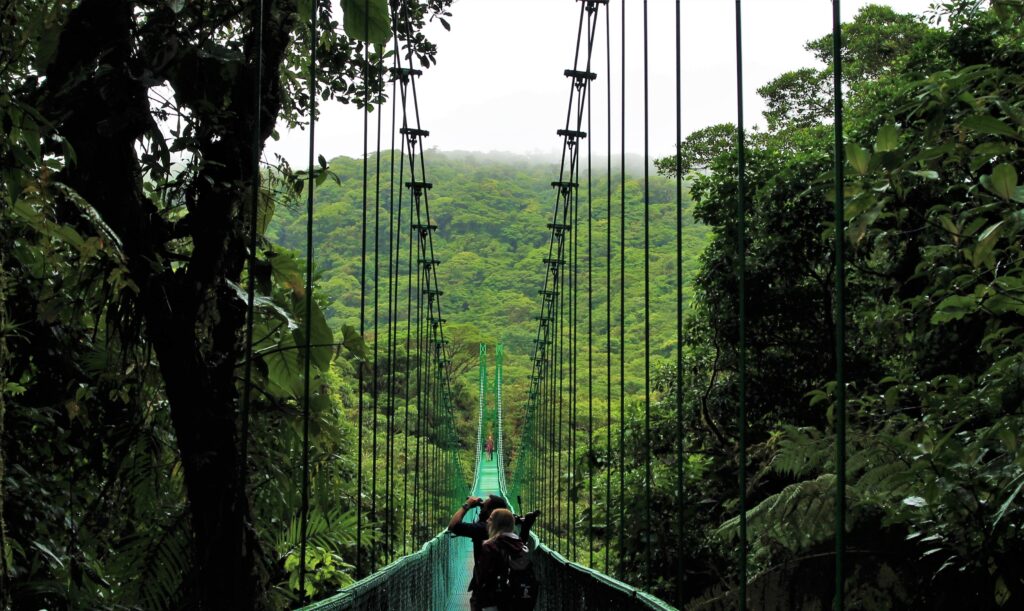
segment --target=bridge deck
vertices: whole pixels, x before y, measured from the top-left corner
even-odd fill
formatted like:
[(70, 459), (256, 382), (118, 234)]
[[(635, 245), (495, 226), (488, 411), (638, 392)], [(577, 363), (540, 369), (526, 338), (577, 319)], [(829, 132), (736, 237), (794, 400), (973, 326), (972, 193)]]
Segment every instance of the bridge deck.
[[(447, 607), (449, 611), (470, 611), (470, 597), (467, 589), (471, 577), (473, 565), (472, 544), (470, 540), (460, 536), (456, 541), (455, 552), (458, 558), (456, 566), (464, 567), (464, 571), (453, 571), (449, 579), (449, 603)], [(487, 452), (481, 458), (473, 495), (478, 496), (485, 496), (489, 494), (500, 494), (499, 481), (497, 462), (501, 458), (494, 451), (494, 460), (487, 460)], [(467, 514), (466, 521), (472, 521), (476, 519), (479, 510), (475, 509)]]

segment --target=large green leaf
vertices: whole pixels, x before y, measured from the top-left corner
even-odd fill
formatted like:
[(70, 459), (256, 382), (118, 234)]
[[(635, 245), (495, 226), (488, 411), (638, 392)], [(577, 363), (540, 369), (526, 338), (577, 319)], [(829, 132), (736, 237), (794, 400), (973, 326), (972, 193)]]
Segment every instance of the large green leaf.
[(854, 169), (861, 175), (866, 175), (870, 170), (871, 153), (864, 148), (854, 143), (847, 143), (845, 148), (847, 160)]
[(874, 206), (858, 216), (850, 222), (847, 232), (847, 237), (851, 244), (857, 246), (864, 237), (868, 229), (878, 218), (882, 211), (882, 206)]
[(304, 294), (305, 290), (302, 272), (299, 267), (298, 261), (292, 253), (277, 251), (267, 252), (267, 259), (271, 266), (272, 276), (277, 283), (291, 290), (295, 294), (300, 296)]
[[(264, 311), (272, 317), (275, 317), (285, 323), (289, 329), (295, 329), (298, 325), (284, 308), (277, 304), (269, 297), (263, 295), (255, 294), (253, 303), (254, 309)], [(228, 281), (228, 285), (234, 290), (238, 298), (244, 303), (248, 303), (248, 297), (247, 290), (234, 282)]]
[(343, 335), (343, 346), (350, 352), (353, 357), (360, 359), (366, 359), (367, 347), (364, 338), (350, 325), (343, 325), (342, 329)]
[(1006, 136), (1018, 139), (1021, 139), (1016, 130), (998, 119), (989, 115), (975, 115), (965, 118), (961, 123), (962, 126), (972, 131), (990, 135)]
[(960, 296), (962, 295), (952, 295), (942, 300), (936, 308), (931, 318), (931, 324), (939, 324), (950, 321), (963, 319), (963, 317), (976, 311), (978, 306), (978, 301), (976, 297), (972, 295)]
[(875, 145), (875, 152), (888, 152), (896, 150), (899, 145), (899, 131), (894, 125), (888, 124), (883, 126), (879, 129)]
[(980, 144), (972, 150), (972, 154), (984, 157), (988, 159), (998, 155), (1007, 155), (1012, 153), (1016, 148), (1012, 143), (991, 141)]
[[(314, 299), (311, 309), (310, 329), (311, 361), (313, 365), (322, 371), (329, 369), (334, 349), (334, 343), (333, 334), (320, 307)], [(300, 324), (298, 328), (294, 330), (296, 344), (303, 347), (306, 345), (306, 324)], [(295, 312), (297, 316), (305, 316), (306, 298), (299, 302)]]
[(267, 366), (267, 375), (270, 386), (269, 390), (272, 394), (286, 398), (298, 398), (303, 393), (303, 380), (301, 363), (298, 350), (291, 343), (281, 344), (278, 349), (267, 354), (263, 358)]
[(297, 11), (297, 16), (300, 23), (306, 23), (310, 21), (312, 15), (314, 0), (298, 0), (296, 7)]
[(1013, 199), (1016, 194), (1018, 177), (1014, 168), (1011, 164), (1004, 163), (995, 167), (991, 175), (983, 175), (981, 178), (981, 184), (990, 191), (1005, 200)]
[(995, 514), (993, 524), (998, 524), (1006, 514), (1008, 510), (1012, 506), (1013, 502), (1020, 493), (1024, 487), (1024, 476), (1022, 476), (1017, 478), (1022, 480), (1020, 482)]
[(958, 244), (960, 237), (960, 231), (949, 215), (942, 215), (938, 219), (943, 228), (949, 233), (949, 237), (953, 240), (954, 244)]
[(1000, 237), (1005, 225), (1005, 221), (1000, 221), (985, 229), (978, 237), (978, 242), (973, 251), (972, 258), (972, 262), (975, 267), (979, 267), (983, 263), (987, 261)]
[(266, 230), (273, 217), (276, 204), (273, 193), (269, 190), (265, 189), (261, 189), (259, 195), (258, 201), (256, 225), (257, 234), (261, 237), (265, 235)]
[(350, 38), (379, 45), (386, 44), (391, 37), (390, 17), (387, 0), (341, 0), (341, 6), (344, 13), (344, 30)]
[(39, 72), (45, 72), (46, 69), (56, 56), (59, 42), (59, 38), (61, 30), (56, 27), (44, 27), (39, 28), (40, 32), (36, 54), (33, 65)]

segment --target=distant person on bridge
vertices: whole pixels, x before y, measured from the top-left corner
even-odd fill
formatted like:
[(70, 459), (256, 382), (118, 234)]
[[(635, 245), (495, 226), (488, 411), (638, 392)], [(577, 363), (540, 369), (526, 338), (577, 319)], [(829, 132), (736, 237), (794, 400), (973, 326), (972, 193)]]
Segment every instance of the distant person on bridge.
[(488, 461), (493, 461), (493, 454), (495, 446), (494, 441), (493, 434), (489, 434), (486, 441), (485, 450), (489, 455)]
[[(478, 563), (482, 553), (481, 549), (483, 542), (490, 538), (487, 522), (493, 511), (500, 509), (508, 510), (508, 503), (503, 497), (492, 494), (485, 498), (470, 495), (460, 509), (455, 512), (448, 526), (448, 531), (457, 536), (469, 537), (473, 542), (474, 564)], [(523, 517), (521, 522), (520, 537), (523, 541), (529, 541), (529, 532), (536, 518), (540, 515), (540, 511), (534, 511)], [(463, 522), (466, 513), (474, 507), (480, 507), (480, 512), (476, 522)], [(469, 591), (475, 591), (475, 581), (471, 580), (469, 586)], [(473, 611), (480, 611), (478, 607), (474, 606)]]

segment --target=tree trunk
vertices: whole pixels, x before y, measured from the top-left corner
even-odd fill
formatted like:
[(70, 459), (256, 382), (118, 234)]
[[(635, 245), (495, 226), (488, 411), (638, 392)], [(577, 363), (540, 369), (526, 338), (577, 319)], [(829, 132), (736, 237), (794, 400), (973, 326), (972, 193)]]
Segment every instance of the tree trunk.
[[(255, 609), (260, 587), (255, 554), (257, 547), (254, 534), (249, 526), (249, 512), (243, 484), (239, 480), (238, 457), (234, 406), (237, 399), (231, 370), (224, 375), (224, 366), (212, 366), (205, 361), (193, 341), (194, 320), (183, 319), (151, 302), (146, 307), (148, 336), (158, 355), (183, 465), (190, 510), (195, 554), (195, 563), (190, 590), (196, 593), (195, 607), (203, 609)], [(154, 324), (163, 319), (166, 325)]]
[[(9, 355), (6, 340), (6, 335), (0, 334), (0, 611), (10, 610), (10, 588), (8, 587), (9, 569), (7, 561), (8, 549), (6, 530), (6, 524), (4, 520), (4, 495), (5, 467), (3, 446), (5, 414), (5, 399), (7, 380), (7, 366)], [(0, 333), (6, 328), (7, 320), (6, 300), (7, 294), (7, 276), (3, 256), (0, 252)]]
[[(190, 32), (180, 32), (176, 15), (166, 8), (150, 14), (143, 29), (135, 22), (134, 3), (126, 0), (83, 0), (70, 14), (37, 104), (72, 146), (78, 160), (63, 169), (60, 178), (91, 204), (120, 238), (123, 255), (139, 291), (137, 302), (160, 365), (182, 463), (192, 525), (194, 565), (185, 585), (190, 609), (257, 609), (262, 589), (258, 542), (252, 528), (244, 482), (240, 480), (235, 367), (241, 352), (240, 334), (245, 318), (244, 306), (226, 281), (238, 282), (244, 265), (247, 187), (253, 183), (254, 61), (226, 60), (198, 50)], [(175, 229), (142, 190), (143, 177), (137, 147), (142, 135), (156, 132), (149, 106), (148, 88), (139, 75), (169, 79), (179, 103), (191, 109), (195, 124), (216, 127), (202, 135), (195, 151), (203, 161), (187, 193), (189, 214), (184, 226), (192, 244), (187, 265), (171, 265)], [(293, 10), (282, 10), (275, 1), (265, 4), (263, 115), (260, 146), (272, 131), (280, 103), (278, 68), (289, 40), (295, 2), (284, 0)], [(227, 61), (234, 61), (234, 80), (209, 79)], [(259, 57), (251, 34), (245, 47), (249, 58)], [(147, 51), (161, 62), (147, 61)]]

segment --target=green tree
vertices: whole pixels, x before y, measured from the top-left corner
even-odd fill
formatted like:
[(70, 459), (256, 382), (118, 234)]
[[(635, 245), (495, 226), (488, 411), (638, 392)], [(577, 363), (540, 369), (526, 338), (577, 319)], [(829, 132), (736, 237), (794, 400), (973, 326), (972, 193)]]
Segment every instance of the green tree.
[[(845, 84), (854, 91), (863, 83), (873, 83), (886, 74), (928, 71), (942, 53), (940, 44), (946, 35), (929, 27), (921, 17), (897, 12), (888, 6), (868, 5), (859, 10), (852, 22), (844, 24), (843, 68)], [(804, 68), (784, 73), (757, 89), (767, 106), (764, 114), (769, 130), (775, 131), (787, 127), (809, 127), (832, 117), (832, 39), (830, 35), (808, 42), (804, 47), (826, 66), (822, 68)]]
[[(1019, 111), (1024, 16), (1018, 2), (945, 4), (937, 15), (949, 23), (949, 31), (929, 27), (916, 18), (870, 6), (845, 30), (851, 66), (846, 137), (848, 276), (847, 366), (850, 413), (848, 539), (859, 551), (849, 556), (847, 603), (865, 608), (944, 606), (1002, 608), (1018, 604), (1024, 583), (1018, 562), (1006, 554), (1020, 540), (1005, 522), (1022, 511), (1019, 491), (1021, 416), (1020, 224), (1017, 220), (1022, 123)], [(766, 609), (828, 604), (834, 483), (830, 339), (831, 317), (831, 130), (823, 124), (829, 115), (812, 110), (824, 93), (809, 86), (815, 73), (805, 70), (803, 79), (790, 72), (761, 92), (775, 95), (767, 134), (751, 139), (748, 166), (748, 315), (750, 451), (748, 498), (752, 561), (751, 597)], [(714, 347), (715, 360), (696, 363), (692, 372), (702, 389), (691, 411), (711, 408), (709, 417), (693, 422), (708, 433), (693, 442), (712, 456), (710, 473), (733, 476), (731, 438), (735, 391), (735, 153), (726, 149), (693, 184), (696, 216), (715, 228), (697, 283), (701, 290), (691, 328), (709, 330), (686, 339), (694, 355)], [(738, 545), (736, 508), (723, 502), (719, 535), (729, 545)], [(732, 602), (727, 588), (712, 589), (691, 603), (694, 609), (720, 608)], [(809, 44), (827, 63), (828, 37)]]
[[(20, 226), (65, 243), (115, 281), (94, 284), (95, 293), (82, 293), (80, 305), (98, 310), (95, 317), (40, 316), (29, 309), (16, 312), (18, 321), (35, 320), (24, 332), (34, 342), (48, 343), (57, 323), (68, 323), (70, 333), (51, 347), (73, 346), (72, 337), (85, 337), (82, 323), (103, 326), (113, 339), (107, 345), (123, 354), (153, 354), (140, 363), (138, 395), (125, 383), (119, 411), (144, 416), (145, 397), (168, 402), (172, 439), (183, 476), (178, 482), (188, 500), (185, 532), (189, 558), (182, 596), (190, 607), (256, 609), (265, 597), (268, 579), (240, 464), (238, 367), (242, 360), (245, 301), (237, 290), (245, 267), (252, 191), (258, 183), (255, 159), (279, 120), (294, 126), (310, 104), (308, 58), (310, 47), (309, 15), (316, 11), (318, 63), (314, 86), (316, 96), (373, 105), (383, 87), (383, 54), (391, 34), (386, 1), (372, 0), (368, 17), (352, 2), (343, 2), (344, 32), (325, 1), (272, 0), (265, 3), (169, 2), (162, 0), (71, 0), (48, 3), (5, 2), (1, 46), (4, 59), (2, 109), (5, 194)], [(446, 14), (449, 0), (406, 3), (396, 17), (396, 31), (425, 66), (434, 61), (435, 48), (418, 33), (427, 17)], [(71, 381), (95, 379), (75, 365), (73, 350), (18, 364), (19, 370), (53, 378), (50, 392), (33, 398), (58, 406)], [(47, 284), (35, 267), (58, 261), (61, 246), (15, 252), (18, 265)], [(46, 296), (31, 293), (28, 302), (44, 308)], [(83, 433), (72, 413), (68, 436)], [(15, 228), (10, 244), (24, 244), (25, 234)], [(365, 46), (373, 43), (369, 62), (360, 59)]]
[[(719, 124), (697, 130), (688, 135), (684, 141), (678, 145), (678, 162), (684, 175), (691, 172), (708, 169), (714, 159), (723, 153), (734, 144), (736, 136), (736, 128), (734, 124)], [(673, 157), (666, 157), (654, 161), (659, 173), (666, 176), (674, 176), (677, 168), (677, 159)]]

